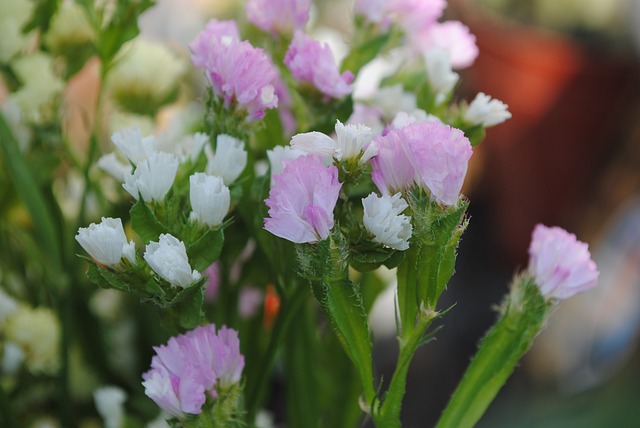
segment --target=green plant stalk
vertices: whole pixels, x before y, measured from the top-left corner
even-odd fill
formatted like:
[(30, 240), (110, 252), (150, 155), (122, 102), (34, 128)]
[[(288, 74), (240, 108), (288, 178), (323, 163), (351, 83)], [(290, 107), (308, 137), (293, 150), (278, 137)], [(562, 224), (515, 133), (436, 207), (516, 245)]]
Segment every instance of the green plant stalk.
[(544, 300), (533, 280), (528, 275), (514, 278), (511, 291), (503, 304), (501, 316), (481, 342), (478, 350), (437, 424), (437, 428), (471, 428), (479, 420), (513, 371), (517, 363), (530, 347), (538, 333), (542, 330), (544, 322), (550, 313), (552, 305)]
[(401, 423), (400, 418), (402, 402), (405, 393), (407, 376), (411, 361), (415, 352), (420, 345), (426, 331), (432, 322), (438, 315), (435, 311), (430, 311), (422, 310), (419, 317), (418, 321), (413, 329), (407, 339), (399, 338), (400, 346), (400, 350), (394, 373), (392, 377), (382, 405), (378, 412), (373, 415), (374, 421), (377, 427), (386, 428), (401, 428)]

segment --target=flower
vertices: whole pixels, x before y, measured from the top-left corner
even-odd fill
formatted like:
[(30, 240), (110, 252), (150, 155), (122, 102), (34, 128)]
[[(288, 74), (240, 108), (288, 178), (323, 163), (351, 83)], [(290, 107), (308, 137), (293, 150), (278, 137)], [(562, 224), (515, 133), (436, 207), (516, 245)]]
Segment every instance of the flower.
[(205, 301), (212, 303), (216, 301), (221, 283), (220, 262), (215, 260), (210, 266), (205, 269), (203, 273), (207, 277), (207, 281), (205, 290), (204, 295)]
[(320, 132), (310, 132), (295, 135), (291, 141), (291, 147), (311, 154), (315, 154), (332, 157), (338, 160), (353, 160), (358, 159), (360, 163), (366, 162), (377, 153), (376, 145), (372, 141), (373, 138), (371, 128), (360, 124), (356, 125), (344, 125), (338, 120), (335, 126), (336, 136), (336, 140)]
[(425, 110), (417, 109), (409, 113), (405, 112), (399, 112), (395, 117), (389, 126), (389, 128), (387, 131), (394, 129), (400, 129), (410, 124), (426, 122), (430, 121), (443, 122), (437, 116), (430, 114), (426, 113)]
[(364, 16), (369, 22), (376, 23), (383, 23), (385, 16), (386, 9), (388, 0), (355, 0), (354, 8), (354, 12), (358, 15)]
[(238, 178), (246, 166), (247, 162), (247, 153), (245, 149), (245, 142), (225, 134), (220, 134), (216, 140), (216, 148), (214, 156), (209, 161), (206, 168), (207, 174), (214, 175), (221, 177), (226, 184), (230, 184)]
[(271, 171), (271, 187), (274, 183), (274, 176), (283, 172), (284, 166), (291, 160), (301, 156), (306, 155), (304, 151), (295, 149), (290, 146), (276, 146), (272, 149), (266, 151), (269, 160)]
[(432, 200), (444, 205), (455, 205), (462, 187), (472, 149), (469, 141), (460, 130), (437, 122), (431, 121), (408, 125), (398, 130), (392, 130), (387, 135), (374, 138), (378, 145), (379, 154), (371, 159), (372, 170), (372, 179), (382, 194), (392, 194), (410, 188), (415, 184), (428, 190)]
[(79, 228), (75, 239), (90, 256), (99, 263), (113, 267), (119, 264), (123, 257), (127, 259), (130, 263), (135, 264), (135, 245), (133, 241), (127, 242), (121, 219), (117, 218), (108, 218), (102, 217), (101, 223), (97, 224), (93, 223), (87, 228)]
[(230, 193), (229, 188), (224, 185), (222, 177), (213, 176), (203, 173), (195, 173), (190, 178), (190, 200), (193, 211), (191, 213), (190, 218), (195, 221), (210, 226), (216, 226), (221, 224), (229, 209), (230, 203)]
[(206, 399), (205, 391), (215, 398), (218, 393), (239, 381), (244, 367), (244, 357), (239, 351), (239, 341), (237, 331), (223, 327), (216, 333), (215, 325), (209, 324), (169, 339), (167, 345), (155, 347), (156, 355), (152, 358), (151, 369), (143, 374), (145, 393), (164, 410), (177, 417), (183, 417), (184, 413), (199, 414)]
[(83, 8), (74, 1), (66, 0), (61, 2), (56, 12), (51, 19), (50, 26), (44, 37), (44, 41), (49, 49), (56, 53), (60, 53), (69, 52), (69, 47), (77, 47), (86, 43), (90, 43), (95, 39), (95, 35)]
[(528, 269), (545, 298), (562, 300), (596, 286), (599, 273), (596, 266), (591, 257), (587, 244), (577, 240), (576, 236), (559, 227), (547, 227), (538, 223), (532, 234), (532, 241), (529, 248), (529, 264)]
[(60, 325), (57, 317), (51, 309), (44, 307), (33, 308), (21, 305), (6, 321), (4, 334), (6, 341), (17, 345), (22, 352), (26, 366), (33, 373), (55, 374), (59, 367)]
[(341, 184), (338, 180), (338, 171), (336, 166), (325, 167), (320, 156), (314, 155), (306, 155), (297, 158), (287, 163), (282, 174), (276, 174), (274, 178), (275, 182), (270, 191), (268, 199), (264, 201), (269, 208), (268, 213), (269, 217), (265, 219), (264, 228), (275, 235), (296, 243), (307, 243), (316, 242), (327, 238), (334, 224), (333, 211), (339, 195)]
[(28, 34), (23, 34), (23, 29), (28, 22), (33, 13), (35, 6), (32, 2), (26, 2), (22, 0), (3, 0), (0, 4), (0, 40), (3, 40), (0, 44), (0, 63), (7, 63), (18, 53), (27, 46), (30, 38)]
[(512, 116), (508, 110), (508, 106), (499, 100), (493, 99), (489, 96), (481, 92), (475, 97), (464, 114), (464, 119), (473, 124), (480, 124), (485, 127), (490, 127), (501, 123), (508, 119)]
[(255, 25), (265, 31), (272, 33), (291, 34), (296, 30), (302, 30), (308, 21), (309, 17), (310, 0), (250, 0), (246, 3), (245, 8), (248, 20)]
[(143, 256), (153, 271), (172, 285), (185, 288), (201, 278), (201, 274), (195, 270), (191, 271), (184, 243), (173, 236), (169, 234), (161, 234), (158, 242), (151, 241), (147, 246)]
[(238, 302), (238, 312), (241, 318), (246, 320), (254, 317), (257, 313), (260, 306), (264, 300), (264, 294), (261, 289), (253, 286), (245, 286), (240, 290)]
[(407, 33), (411, 36), (415, 33), (421, 31), (435, 23), (442, 15), (447, 4), (445, 0), (388, 0), (387, 11), (391, 13), (395, 21), (399, 23)]
[(459, 79), (459, 75), (452, 70), (450, 56), (447, 50), (440, 48), (433, 48), (425, 52), (424, 57), (425, 65), (427, 73), (427, 77), (432, 90), (436, 94), (435, 99), (436, 104), (442, 104), (453, 90)]
[(155, 201), (161, 202), (164, 198), (172, 186), (178, 169), (179, 161), (175, 155), (162, 152), (155, 152), (146, 160), (138, 164), (134, 173), (126, 176), (122, 187), (138, 201), (140, 194), (145, 202)]
[(476, 43), (476, 39), (467, 26), (458, 21), (446, 21), (441, 23), (436, 23), (428, 27), (417, 36), (414, 41), (421, 51), (428, 51), (432, 49), (444, 49), (449, 55), (452, 69), (460, 69), (468, 67), (473, 64), (478, 55), (479, 51)]
[(105, 428), (121, 428), (124, 417), (124, 407), (123, 405), (127, 397), (125, 391), (118, 387), (114, 386), (104, 386), (95, 390), (93, 394), (96, 409), (104, 421)]
[(205, 43), (207, 37), (200, 34), (193, 42), (196, 67), (203, 69), (212, 87), (213, 93), (224, 100), (225, 107), (229, 109), (237, 107), (248, 114), (247, 120), (252, 121), (263, 118), (265, 110), (277, 107), (278, 99), (274, 92), (273, 82), (277, 75), (276, 69), (262, 49), (255, 48), (247, 41), (239, 41), (229, 35), (218, 37), (214, 36), (209, 43)]
[(374, 235), (375, 241), (394, 249), (401, 250), (405, 250), (409, 248), (408, 240), (412, 237), (412, 227), (409, 216), (399, 214), (408, 207), (407, 202), (402, 198), (400, 192), (392, 196), (386, 194), (379, 197), (374, 193), (372, 193), (362, 200), (364, 211), (364, 225), (367, 230)]
[(132, 170), (132, 166), (119, 160), (115, 153), (112, 152), (102, 156), (99, 158), (97, 164), (99, 168), (106, 172), (119, 182), (124, 182), (125, 177), (131, 174)]
[(312, 84), (315, 88), (328, 97), (339, 98), (351, 93), (352, 89), (349, 85), (352, 81), (354, 76), (350, 71), (346, 71), (340, 75), (334, 58), (329, 45), (312, 39), (300, 31), (296, 31), (285, 56), (284, 62), (291, 72), (295, 79)]
[(122, 128), (111, 135), (111, 141), (125, 158), (129, 160), (134, 166), (147, 159), (156, 151), (156, 142), (155, 137), (151, 135), (143, 137), (139, 127)]
[(224, 37), (236, 42), (240, 41), (240, 37), (236, 22), (233, 20), (219, 21), (215, 19), (210, 19), (206, 25), (205, 29), (197, 35), (195, 39), (188, 46), (192, 53), (191, 60), (194, 66), (198, 68), (204, 68), (211, 53), (211, 43), (218, 42)]
[(186, 70), (186, 63), (165, 45), (161, 43), (148, 41), (142, 38), (136, 38), (126, 44), (121, 48), (107, 82), (113, 97), (124, 110), (139, 114), (153, 114), (161, 107), (172, 100), (172, 96), (178, 88), (179, 79)]

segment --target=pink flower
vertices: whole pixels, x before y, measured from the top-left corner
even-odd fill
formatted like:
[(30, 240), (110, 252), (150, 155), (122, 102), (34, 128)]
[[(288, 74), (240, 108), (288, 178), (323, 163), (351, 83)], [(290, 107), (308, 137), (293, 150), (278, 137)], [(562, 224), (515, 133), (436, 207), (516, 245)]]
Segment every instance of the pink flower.
[(272, 33), (291, 34), (296, 30), (302, 30), (308, 21), (309, 16), (310, 0), (249, 0), (246, 4), (245, 8), (249, 21), (263, 30)]
[[(194, 64), (203, 69), (211, 84), (214, 95), (223, 98), (227, 110), (236, 107), (242, 110), (246, 110), (248, 114), (247, 120), (252, 121), (264, 117), (264, 110), (277, 107), (278, 99), (274, 92), (273, 82), (277, 75), (275, 67), (262, 49), (255, 48), (247, 41), (239, 42), (232, 34), (220, 37), (214, 36), (210, 37), (201, 33), (192, 43), (195, 57)], [(205, 42), (210, 39), (210, 43)]]
[(188, 45), (192, 53), (191, 60), (195, 67), (200, 68), (204, 68), (212, 52), (211, 47), (212, 44), (220, 41), (224, 36), (236, 42), (240, 41), (240, 37), (236, 22), (232, 20), (222, 21), (211, 19), (207, 24), (204, 30), (196, 36), (196, 38)]
[(456, 205), (466, 173), (469, 159), (473, 151), (469, 141), (460, 130), (437, 122), (425, 122), (408, 125), (398, 130), (391, 130), (387, 135), (378, 137), (374, 140), (378, 145), (378, 154), (371, 159), (373, 181), (383, 194), (393, 194), (416, 185), (429, 190), (432, 200), (444, 205)]
[(351, 93), (352, 89), (349, 85), (352, 81), (354, 77), (350, 71), (346, 71), (340, 75), (334, 57), (328, 44), (317, 41), (310, 38), (301, 31), (296, 31), (293, 39), (286, 53), (284, 62), (297, 80), (307, 82), (311, 84), (328, 97), (339, 98)]
[(413, 43), (418, 49), (425, 52), (431, 49), (437, 48), (446, 50), (449, 54), (450, 62), (453, 69), (460, 69), (465, 68), (473, 64), (478, 55), (479, 51), (476, 42), (476, 37), (472, 34), (467, 26), (458, 21), (446, 21), (441, 23), (436, 23), (428, 27), (415, 36)]
[(338, 169), (334, 166), (325, 167), (319, 155), (305, 155), (292, 160), (285, 165), (283, 173), (274, 175), (274, 184), (270, 191), (269, 197), (265, 202), (269, 209), (269, 217), (265, 219), (265, 229), (275, 235), (296, 243), (307, 243), (316, 242), (327, 238), (334, 225), (333, 211), (339, 195), (341, 184), (338, 180)]
[(387, 10), (394, 16), (394, 20), (402, 26), (409, 35), (421, 31), (435, 23), (442, 15), (447, 4), (445, 0), (388, 0)]
[(199, 414), (206, 399), (205, 391), (215, 398), (220, 390), (239, 381), (244, 365), (244, 358), (239, 352), (239, 343), (237, 331), (223, 327), (216, 333), (215, 325), (211, 325), (201, 326), (184, 334), (169, 339), (167, 345), (155, 347), (156, 355), (152, 358), (151, 369), (143, 374), (145, 393), (164, 410), (177, 417), (183, 417), (185, 413)]
[(559, 227), (547, 227), (539, 223), (535, 228), (532, 235), (532, 241), (529, 248), (529, 271), (532, 275), (542, 294), (548, 299), (565, 299), (574, 295), (592, 288), (596, 285), (599, 273), (596, 266), (591, 257), (587, 244), (577, 240), (576, 236)]
[(207, 276), (206, 288), (204, 293), (204, 297), (206, 301), (212, 303), (216, 301), (218, 294), (220, 286), (221, 279), (220, 268), (220, 261), (215, 261), (207, 268), (203, 272), (204, 275)]
[(238, 302), (238, 311), (241, 319), (249, 319), (255, 316), (264, 300), (264, 294), (261, 289), (253, 286), (245, 286), (240, 290)]

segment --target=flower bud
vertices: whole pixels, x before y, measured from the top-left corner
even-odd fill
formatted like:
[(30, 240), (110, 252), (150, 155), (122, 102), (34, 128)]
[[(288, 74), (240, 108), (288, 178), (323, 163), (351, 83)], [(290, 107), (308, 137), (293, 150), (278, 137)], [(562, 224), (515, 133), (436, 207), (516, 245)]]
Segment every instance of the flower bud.
[(151, 241), (147, 246), (143, 257), (147, 262), (153, 271), (172, 285), (185, 288), (201, 278), (201, 274), (195, 270), (191, 271), (184, 243), (173, 236), (169, 234), (161, 234), (158, 242)]
[(213, 158), (209, 160), (206, 169), (207, 174), (221, 177), (224, 183), (228, 185), (234, 182), (240, 176), (247, 164), (247, 153), (245, 149), (245, 144), (240, 140), (225, 134), (222, 134), (217, 136), (216, 145), (216, 150)]
[(78, 232), (75, 239), (91, 257), (99, 263), (113, 267), (120, 263), (123, 257), (135, 264), (135, 246), (132, 240), (128, 244), (120, 218), (103, 218), (100, 224), (92, 223), (88, 228), (79, 228)]
[(125, 177), (123, 188), (137, 200), (140, 194), (145, 202), (156, 201), (161, 202), (165, 197), (173, 184), (179, 165), (179, 161), (175, 155), (161, 152), (156, 152), (138, 165), (134, 173)]
[(210, 226), (216, 226), (221, 224), (229, 209), (230, 203), (230, 192), (228, 187), (224, 185), (221, 177), (213, 176), (203, 173), (195, 173), (190, 178), (190, 198), (192, 210), (190, 218), (195, 221)]

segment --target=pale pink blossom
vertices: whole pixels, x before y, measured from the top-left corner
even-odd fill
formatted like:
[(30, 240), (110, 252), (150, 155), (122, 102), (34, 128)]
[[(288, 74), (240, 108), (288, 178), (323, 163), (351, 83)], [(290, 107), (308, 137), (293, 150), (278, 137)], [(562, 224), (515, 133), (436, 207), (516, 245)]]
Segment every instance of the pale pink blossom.
[(209, 57), (213, 52), (210, 46), (214, 43), (219, 43), (224, 37), (236, 42), (240, 41), (240, 37), (236, 22), (232, 20), (223, 21), (219, 21), (215, 19), (211, 19), (207, 24), (204, 30), (198, 34), (194, 40), (188, 45), (192, 53), (191, 60), (195, 67), (200, 68), (204, 68), (209, 59)]
[(248, 20), (263, 30), (274, 34), (278, 33), (291, 35), (296, 30), (302, 30), (308, 21), (309, 17), (310, 0), (250, 0), (246, 3), (245, 8)]
[(372, 179), (383, 194), (393, 194), (417, 185), (429, 191), (431, 199), (443, 205), (456, 205), (466, 173), (469, 159), (472, 153), (471, 143), (460, 130), (437, 122), (431, 121), (408, 125), (398, 130), (392, 130), (387, 135), (378, 137), (374, 140), (378, 145), (378, 155), (372, 158)]
[(596, 285), (599, 273), (596, 265), (592, 259), (586, 243), (577, 240), (576, 236), (559, 227), (547, 227), (539, 223), (535, 228), (532, 235), (532, 241), (529, 248), (529, 271), (542, 294), (548, 299), (565, 299), (575, 294), (589, 290)]
[(249, 319), (255, 316), (264, 300), (264, 294), (261, 289), (253, 286), (245, 286), (240, 291), (238, 302), (238, 313), (242, 319)]
[(445, 49), (449, 54), (450, 61), (452, 69), (462, 69), (468, 67), (473, 64), (479, 53), (479, 50), (476, 43), (476, 37), (472, 34), (467, 26), (458, 21), (447, 21), (440, 23), (436, 23), (428, 27), (422, 31), (413, 38), (413, 44), (424, 53), (433, 49)]
[(170, 338), (167, 345), (154, 347), (156, 354), (152, 359), (150, 370), (143, 374), (145, 393), (163, 409), (174, 416), (183, 417), (187, 414), (199, 414), (206, 399), (206, 392), (215, 398), (218, 392), (239, 381), (244, 367), (244, 358), (239, 351), (239, 343), (237, 331), (223, 327), (217, 332), (214, 324), (198, 327), (184, 334)]
[(388, 0), (387, 10), (392, 15), (394, 20), (410, 35), (414, 33), (419, 32), (430, 26), (438, 20), (442, 15), (447, 4), (445, 0)]
[[(255, 48), (247, 41), (239, 41), (231, 35), (218, 37), (212, 37), (210, 43), (200, 42), (200, 35), (192, 43), (196, 60), (195, 65), (203, 69), (212, 87), (213, 93), (224, 100), (225, 108), (230, 109), (238, 108), (248, 113), (247, 121), (252, 121), (264, 117), (264, 110), (277, 107), (279, 98), (275, 95), (273, 83), (277, 75), (275, 67), (262, 49)], [(203, 36), (205, 42), (208, 36)]]
[(212, 303), (216, 301), (218, 294), (221, 282), (220, 263), (219, 261), (215, 261), (207, 268), (202, 272), (207, 278), (206, 286), (204, 294), (205, 301)]
[(349, 71), (340, 74), (336, 63), (329, 45), (310, 38), (301, 31), (296, 31), (293, 39), (286, 53), (284, 62), (297, 80), (309, 83), (328, 97), (340, 98), (352, 92), (350, 84), (355, 76)]
[(273, 177), (275, 182), (270, 191), (269, 197), (265, 202), (269, 209), (268, 213), (269, 217), (265, 219), (265, 229), (275, 235), (296, 243), (310, 243), (326, 239), (334, 225), (333, 213), (342, 184), (338, 181), (338, 169), (334, 166), (325, 166), (320, 155), (306, 155), (297, 158), (287, 163), (282, 174), (277, 174)]

